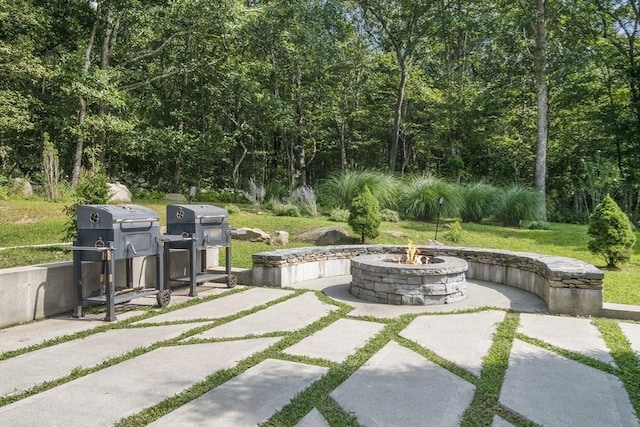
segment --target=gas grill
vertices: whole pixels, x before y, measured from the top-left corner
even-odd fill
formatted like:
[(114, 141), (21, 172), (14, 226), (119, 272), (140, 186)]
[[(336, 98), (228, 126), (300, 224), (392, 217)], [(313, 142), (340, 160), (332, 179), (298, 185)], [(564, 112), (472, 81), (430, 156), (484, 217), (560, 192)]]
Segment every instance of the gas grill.
[[(83, 302), (107, 303), (107, 315), (105, 320), (111, 321), (116, 320), (114, 305), (139, 297), (156, 295), (159, 306), (166, 306), (170, 300), (170, 292), (164, 289), (163, 243), (160, 233), (158, 214), (152, 210), (138, 205), (78, 205), (77, 210), (77, 238), (72, 248), (74, 252), (74, 279), (76, 283), (78, 300), (76, 316), (83, 317)], [(133, 257), (156, 256), (156, 287), (151, 289), (140, 287), (133, 288)], [(100, 262), (101, 269), (100, 280), (100, 290), (88, 297), (83, 296), (82, 273), (82, 262)], [(117, 290), (114, 281), (116, 260), (124, 260), (126, 275), (126, 286)]]
[[(166, 206), (167, 218), (167, 232), (163, 237), (165, 244), (165, 281), (168, 285), (170, 280), (191, 284), (190, 296), (197, 296), (196, 283), (226, 279), (227, 286), (231, 288), (237, 284), (237, 277), (231, 274), (231, 240), (228, 222), (228, 212), (224, 209), (209, 205), (185, 204), (175, 204)], [(169, 278), (170, 264), (170, 249), (185, 249), (189, 251), (189, 275), (184, 277)], [(226, 247), (225, 274), (207, 273), (206, 260), (206, 248), (221, 247)], [(200, 270), (197, 265), (197, 252), (201, 253)]]

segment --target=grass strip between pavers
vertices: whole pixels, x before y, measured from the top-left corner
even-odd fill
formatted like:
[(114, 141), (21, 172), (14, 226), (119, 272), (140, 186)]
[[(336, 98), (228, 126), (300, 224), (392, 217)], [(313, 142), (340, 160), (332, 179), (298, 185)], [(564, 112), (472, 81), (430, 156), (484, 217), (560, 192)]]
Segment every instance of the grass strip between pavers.
[[(70, 374), (50, 381), (46, 381), (20, 393), (0, 397), (0, 407), (10, 404), (90, 374), (165, 346), (184, 345), (181, 341), (215, 327), (257, 312), (305, 293), (305, 291), (299, 290), (282, 297), (223, 318), (213, 320), (209, 319), (209, 323), (195, 327), (184, 332), (174, 338), (157, 342), (145, 347), (136, 348), (122, 355), (106, 359), (95, 366), (86, 368), (78, 367), (74, 368)], [(118, 329), (132, 329), (159, 326), (173, 324), (172, 322), (154, 324), (134, 325), (130, 323), (151, 317), (147, 313), (121, 322), (106, 324), (87, 331), (83, 331), (46, 341), (44, 343), (11, 352), (7, 352), (3, 354), (16, 356), (47, 347), (82, 338), (98, 333)], [(163, 308), (159, 314), (172, 311), (196, 304), (198, 300), (189, 300), (184, 304), (180, 304), (169, 310)], [(204, 302), (219, 298), (223, 295), (229, 295), (229, 292), (200, 299), (199, 302)], [(200, 340), (204, 342), (216, 342), (216, 340)], [(187, 342), (192, 345), (195, 342)]]
[(619, 326), (618, 321), (607, 319), (593, 319), (593, 323), (597, 327), (610, 350), (613, 358), (619, 370), (617, 374), (620, 379), (623, 383), (624, 387), (627, 392), (640, 424), (640, 359), (637, 357), (625, 335)]
[(295, 425), (315, 407), (331, 426), (360, 426), (354, 414), (346, 413), (330, 395), (333, 391), (375, 354), (392, 340), (446, 369), (476, 387), (474, 398), (462, 417), (461, 426), (492, 425), (494, 415), (498, 415), (516, 427), (538, 425), (500, 405), (499, 401), (500, 391), (507, 371), (513, 340), (519, 339), (596, 369), (618, 376), (623, 383), (636, 413), (640, 415), (640, 362), (616, 321), (605, 319), (593, 319), (611, 352), (618, 368), (595, 359), (560, 348), (516, 332), (519, 324), (519, 313), (507, 312), (504, 320), (497, 326), (490, 349), (483, 362), (480, 378), (399, 334), (416, 317), (428, 315), (433, 313), (407, 314), (393, 319), (369, 317), (359, 317), (354, 319), (385, 324), (384, 329), (373, 337), (367, 344), (340, 364), (326, 360), (286, 354), (284, 350), (342, 318), (352, 318), (349, 314), (353, 307), (330, 298), (320, 292), (314, 292), (320, 300), (339, 308), (299, 331), (281, 331), (238, 338), (222, 338), (200, 339), (194, 337), (207, 330), (260, 311), (310, 291), (293, 289), (291, 294), (220, 319), (205, 319), (132, 325), (133, 322), (251, 289), (233, 290), (203, 298), (196, 298), (162, 309), (150, 309), (139, 316), (119, 322), (99, 326), (93, 329), (55, 338), (33, 346), (0, 354), (2, 360), (47, 347), (113, 329), (140, 328), (181, 323), (203, 323), (171, 339), (157, 342), (146, 347), (137, 348), (121, 356), (110, 358), (93, 367), (85, 368), (77, 367), (68, 376), (43, 383), (17, 395), (0, 397), (0, 407), (162, 347), (266, 337), (283, 337), (270, 347), (239, 362), (235, 367), (215, 372), (202, 381), (183, 391), (116, 423), (120, 427), (145, 425), (154, 421), (270, 358), (326, 367), (329, 372), (300, 393), (262, 425), (275, 427)]
[[(135, 414), (125, 418), (116, 423), (116, 427), (124, 427), (145, 425), (154, 421), (199, 397), (211, 390), (239, 375), (267, 359), (285, 359), (282, 354), (283, 350), (331, 324), (344, 316), (354, 308), (331, 300), (316, 291), (317, 296), (322, 300), (330, 303), (338, 308), (317, 321), (298, 331), (292, 332), (282, 332), (283, 338), (265, 350), (248, 357), (241, 361), (234, 367), (215, 372), (202, 381), (188, 388), (181, 392)], [(288, 299), (309, 291), (298, 291), (292, 295)], [(243, 317), (250, 313), (239, 314), (235, 318)], [(188, 343), (199, 342), (194, 340)], [(240, 339), (247, 339), (245, 336)], [(282, 302), (281, 299), (276, 301)]]
[[(91, 329), (80, 331), (46, 340), (40, 343), (18, 349), (0, 353), (0, 361), (55, 345), (70, 341), (87, 337), (91, 335), (115, 329), (123, 329), (138, 328), (172, 324), (171, 322), (154, 323), (135, 325), (133, 323), (153, 317), (162, 314), (178, 310), (201, 303), (206, 302), (236, 293), (245, 292), (251, 287), (232, 289), (219, 294), (210, 295), (203, 298), (197, 297), (179, 303), (168, 307), (161, 308), (157, 308), (149, 306), (139, 306), (136, 310), (145, 311), (144, 313), (125, 320), (114, 322), (105, 322), (104, 324)], [(91, 307), (84, 312), (88, 313), (97, 307)], [(190, 322), (172, 322), (175, 323), (192, 323)], [(117, 315), (122, 313), (117, 311)], [(208, 322), (212, 319), (206, 319)]]
[[(361, 426), (354, 415), (345, 412), (329, 394), (354, 373), (368, 360), (383, 347), (398, 336), (399, 332), (404, 329), (417, 315), (406, 315), (387, 323), (385, 328), (377, 334), (366, 344), (342, 363), (336, 366), (330, 367), (328, 373), (297, 395), (284, 407), (260, 426), (278, 427), (294, 425), (311, 410), (315, 407), (331, 426)], [(369, 318), (370, 322), (375, 319)]]
[(497, 327), (493, 337), (493, 343), (483, 361), (480, 376), (475, 383), (476, 387), (474, 398), (462, 417), (461, 426), (465, 427), (490, 426), (496, 413), (505, 420), (517, 426), (532, 426), (536, 424), (502, 407), (499, 402), (501, 388), (505, 377), (509, 362), (510, 353), (519, 323), (519, 313), (507, 312), (505, 318)]

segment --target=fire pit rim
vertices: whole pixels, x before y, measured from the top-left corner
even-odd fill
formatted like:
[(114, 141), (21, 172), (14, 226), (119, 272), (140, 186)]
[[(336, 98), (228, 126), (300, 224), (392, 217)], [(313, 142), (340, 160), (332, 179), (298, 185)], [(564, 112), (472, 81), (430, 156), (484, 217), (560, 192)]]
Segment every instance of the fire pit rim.
[(395, 262), (393, 261), (395, 254), (375, 254), (359, 255), (351, 259), (352, 265), (355, 263), (385, 269), (402, 269), (403, 271), (412, 270), (421, 275), (432, 275), (451, 274), (465, 272), (469, 269), (467, 261), (461, 258), (446, 256), (431, 256), (439, 261), (426, 264), (408, 264)]

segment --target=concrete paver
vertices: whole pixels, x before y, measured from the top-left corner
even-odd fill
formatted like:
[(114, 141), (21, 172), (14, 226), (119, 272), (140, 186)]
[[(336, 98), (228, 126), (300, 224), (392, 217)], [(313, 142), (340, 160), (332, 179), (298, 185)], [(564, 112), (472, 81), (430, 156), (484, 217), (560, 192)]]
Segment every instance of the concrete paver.
[(621, 426), (630, 427), (638, 425), (632, 406), (621, 382), (617, 377), (560, 356), (554, 353), (516, 339), (513, 345), (507, 371), (500, 395), (500, 403), (532, 421), (546, 426), (581, 427)]
[(500, 417), (496, 415), (493, 419), (491, 426), (492, 427), (513, 427), (513, 424), (510, 423)]
[(371, 316), (382, 318), (394, 318), (403, 314), (414, 313), (449, 313), (464, 310), (489, 307), (515, 310), (523, 312), (548, 312), (546, 303), (538, 297), (523, 290), (504, 285), (477, 280), (467, 280), (467, 298), (453, 304), (427, 305), (399, 305), (377, 304), (368, 302), (358, 299), (349, 293), (349, 286), (352, 276), (339, 276), (335, 277), (318, 279), (291, 286), (318, 290), (322, 289), (325, 294), (334, 299), (345, 303), (356, 308), (350, 312), (350, 316), (359, 317)]
[(337, 308), (319, 300), (314, 293), (308, 292), (257, 312), (214, 328), (194, 337), (199, 338), (222, 338), (241, 337), (249, 335), (257, 335), (281, 331), (294, 331), (302, 328), (318, 320)]
[(120, 419), (160, 402), (204, 379), (214, 372), (232, 367), (239, 361), (276, 343), (278, 338), (264, 338), (229, 342), (163, 347), (153, 351), (30, 397), (0, 408), (0, 426), (43, 426), (54, 427), (111, 425)]
[(292, 293), (293, 292), (274, 288), (253, 288), (240, 293), (236, 293), (174, 311), (149, 318), (135, 323), (157, 323), (197, 319), (215, 319), (229, 316), (258, 305), (264, 304)]
[(360, 423), (369, 426), (396, 426), (401, 427), (424, 426), (427, 419), (429, 425), (440, 426), (451, 426), (458, 425), (462, 414), (472, 401), (475, 387), (455, 375), (394, 342), (390, 342), (330, 394), (345, 411), (356, 415)]
[(209, 425), (214, 426), (254, 426), (266, 420), (288, 403), (291, 399), (327, 372), (327, 368), (280, 360), (268, 359), (189, 403), (181, 407), (150, 425), (157, 427), (164, 426), (173, 427), (178, 425), (182, 427), (192, 426), (197, 427)]
[(330, 427), (329, 423), (325, 419), (315, 407), (304, 417), (296, 425), (296, 427)]
[[(263, 351), (279, 341), (278, 337), (250, 339), (251, 335), (294, 332), (338, 309), (310, 291), (199, 334), (196, 338), (238, 338), (222, 342), (165, 346), (10, 404), (0, 397), (0, 426), (109, 425), (169, 398), (222, 369), (231, 368), (254, 353)], [(321, 290), (331, 297), (354, 307), (354, 311), (286, 349), (282, 353), (320, 358), (339, 363), (361, 348), (385, 326), (386, 321), (407, 313), (421, 314), (399, 334), (478, 376), (497, 324), (504, 319), (505, 311), (493, 309), (475, 313), (450, 313), (470, 306), (505, 308), (534, 312), (547, 309), (539, 299), (514, 288), (474, 281), (469, 288), (477, 287), (476, 299), (468, 298), (465, 305), (429, 306), (390, 306), (355, 300), (349, 295), (343, 279), (330, 278), (296, 284), (297, 288)], [(336, 402), (365, 425), (393, 426), (456, 425), (474, 397), (474, 385), (391, 340), (331, 393)], [(638, 426), (638, 419), (619, 378), (516, 339), (513, 345), (500, 397), (501, 405), (536, 423), (553, 426), (589, 425)], [(159, 342), (211, 321), (257, 307), (293, 292), (285, 289), (253, 288), (154, 317), (126, 329), (116, 329), (0, 360), (0, 396), (4, 386), (9, 393), (69, 374), (76, 366), (89, 367), (133, 349)], [(294, 396), (327, 373), (327, 368), (269, 358), (156, 421), (155, 425), (189, 425), (252, 426), (268, 419)], [(609, 352), (594, 326), (588, 320), (538, 314), (522, 314), (519, 332), (562, 348), (611, 362)], [(87, 319), (52, 319), (0, 330), (0, 350), (7, 352), (106, 323)], [(619, 322), (636, 353), (640, 350), (640, 323)], [(300, 427), (327, 427), (329, 422), (314, 408), (296, 424)], [(495, 415), (491, 426), (504, 427), (512, 425)], [(161, 325), (173, 321), (194, 322), (175, 325)], [(130, 315), (118, 314), (119, 322)], [(362, 315), (376, 318), (359, 320)]]
[[(49, 340), (83, 331), (87, 331), (104, 325), (104, 314), (95, 315), (91, 314), (87, 314), (84, 318), (76, 318), (69, 316), (62, 316), (50, 318), (35, 322), (3, 329), (0, 329), (0, 354), (6, 352), (20, 349), (31, 346), (38, 345)], [(143, 314), (145, 311), (134, 310), (118, 314), (118, 321), (122, 321)]]
[(70, 374), (75, 367), (86, 368), (94, 366), (109, 358), (119, 356), (135, 349), (147, 346), (156, 342), (176, 337), (182, 333), (194, 327), (194, 325), (184, 324), (155, 327), (111, 330), (89, 336), (85, 338), (66, 342), (5, 360), (0, 361), (0, 396), (26, 390), (40, 383), (63, 377)]
[(619, 325), (621, 329), (627, 338), (630, 344), (632, 349), (640, 360), (640, 324), (636, 323), (632, 323), (620, 322)]
[(384, 328), (384, 324), (346, 319), (340, 319), (327, 327), (283, 351), (288, 354), (319, 358), (323, 358), (337, 363), (341, 363), (349, 356), (365, 345), (372, 337)]
[(445, 359), (468, 370), (477, 376), (480, 375), (483, 360), (492, 344), (493, 337), (497, 324), (504, 319), (505, 312), (492, 310), (474, 313), (419, 317), (413, 320), (410, 325), (399, 334), (403, 337), (409, 339), (434, 352)]
[(520, 325), (517, 331), (523, 334), (543, 341), (558, 347), (573, 351), (592, 358), (614, 365), (614, 361), (601, 335), (596, 327), (587, 319), (558, 316), (525, 314), (520, 315)]

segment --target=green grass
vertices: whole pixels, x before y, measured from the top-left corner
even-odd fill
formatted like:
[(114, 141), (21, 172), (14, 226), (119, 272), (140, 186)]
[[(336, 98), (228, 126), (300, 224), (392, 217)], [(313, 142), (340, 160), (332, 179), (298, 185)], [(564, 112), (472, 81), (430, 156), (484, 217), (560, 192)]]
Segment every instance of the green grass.
[[(640, 232), (635, 232), (638, 238), (631, 261), (616, 270), (606, 270), (604, 259), (589, 252), (587, 248), (587, 225), (550, 223), (550, 230), (530, 230), (526, 228), (508, 228), (493, 224), (463, 223), (462, 239), (454, 244), (462, 246), (511, 250), (571, 257), (590, 263), (605, 271), (604, 288), (604, 300), (609, 302), (640, 305)], [(20, 201), (0, 201), (0, 247), (57, 243), (63, 242), (63, 232), (67, 219), (63, 212), (65, 205), (61, 203), (50, 203), (36, 200)], [(258, 228), (270, 233), (279, 230), (286, 230), (290, 235), (289, 247), (309, 246), (309, 243), (301, 241), (295, 237), (304, 231), (323, 226), (342, 226), (353, 236), (352, 244), (358, 241), (347, 224), (329, 221), (327, 217), (277, 217), (267, 213), (254, 213), (246, 205), (243, 211), (229, 215), (230, 226), (238, 228), (243, 227)], [(403, 220), (399, 222), (383, 222), (380, 229), (380, 236), (370, 243), (406, 244), (409, 238), (417, 244), (427, 244), (434, 238), (436, 223)], [(43, 248), (0, 250), (0, 268), (72, 260), (72, 254), (69, 249), (59, 246)], [(251, 254), (275, 248), (264, 243), (234, 241), (232, 249), (233, 266), (247, 268), (251, 266)], [(157, 203), (134, 202), (148, 207), (158, 212), (161, 224), (166, 224), (165, 204)], [(456, 220), (449, 218), (439, 223), (438, 240), (451, 245), (444, 237), (447, 230), (444, 224)], [(402, 237), (391, 237), (391, 231), (404, 233)]]

